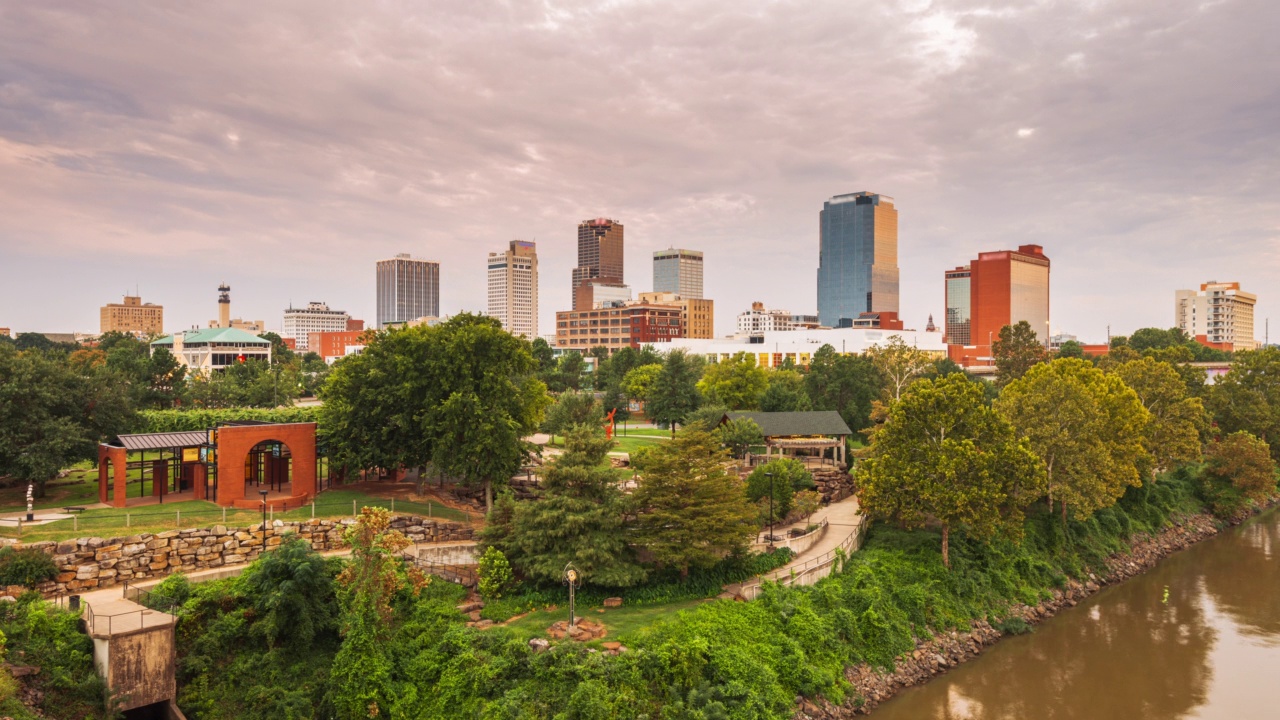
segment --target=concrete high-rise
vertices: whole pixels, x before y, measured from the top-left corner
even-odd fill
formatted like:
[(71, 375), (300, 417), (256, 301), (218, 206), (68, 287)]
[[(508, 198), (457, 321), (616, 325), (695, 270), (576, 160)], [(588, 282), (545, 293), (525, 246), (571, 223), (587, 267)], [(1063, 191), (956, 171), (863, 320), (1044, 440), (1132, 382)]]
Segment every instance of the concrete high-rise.
[(624, 225), (603, 217), (581, 222), (578, 227), (578, 265), (572, 270), (572, 290), (575, 296), (577, 290), (586, 280), (598, 280), (605, 284), (624, 285)]
[(1050, 311), (1049, 295), (1050, 261), (1040, 245), (1021, 245), (1018, 249), (980, 253), (969, 265), (945, 272), (947, 313), (946, 326), (946, 341), (950, 347), (952, 359), (965, 366), (992, 363), (991, 346), (1003, 327), (1026, 321), (1041, 343), (1048, 347)]
[(310, 334), (315, 333), (346, 331), (350, 316), (344, 311), (330, 309), (324, 302), (311, 302), (304, 308), (287, 308), (284, 313), (281, 338), (295, 340), (295, 350), (306, 352), (312, 349), (309, 344)]
[(653, 292), (672, 293), (688, 299), (702, 299), (704, 295), (703, 277), (704, 257), (702, 252), (692, 250), (671, 248), (666, 250), (661, 250), (653, 252)]
[(1257, 299), (1256, 295), (1242, 291), (1238, 282), (1223, 283), (1212, 281), (1201, 285), (1199, 290), (1176, 290), (1175, 295), (1175, 325), (1202, 344), (1226, 350), (1252, 350), (1258, 347), (1254, 332), (1254, 309)]
[(143, 304), (140, 297), (125, 295), (121, 304), (109, 303), (100, 308), (100, 333), (117, 332), (132, 334), (138, 337), (163, 334), (163, 306), (150, 303)]
[(488, 296), (487, 315), (499, 319), (506, 331), (533, 341), (538, 335), (538, 262), (535, 242), (512, 240), (506, 252), (489, 253), (487, 261), (488, 281)]
[(439, 317), (440, 266), (438, 262), (412, 258), (408, 253), (401, 253), (390, 259), (377, 262), (377, 328), (406, 323), (426, 316)]
[(833, 197), (826, 201), (820, 215), (820, 258), (817, 276), (817, 295), (818, 315), (822, 326), (838, 327), (843, 319), (850, 322), (864, 312), (899, 312), (898, 214), (891, 197), (868, 192), (858, 192)]

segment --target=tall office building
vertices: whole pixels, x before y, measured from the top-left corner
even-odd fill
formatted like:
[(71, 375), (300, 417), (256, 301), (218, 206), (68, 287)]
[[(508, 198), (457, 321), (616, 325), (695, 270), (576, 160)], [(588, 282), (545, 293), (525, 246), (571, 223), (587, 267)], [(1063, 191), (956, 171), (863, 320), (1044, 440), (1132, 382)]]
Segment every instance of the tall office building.
[(285, 310), (282, 328), (281, 337), (295, 340), (294, 350), (303, 352), (311, 350), (308, 337), (313, 333), (346, 331), (350, 316), (344, 311), (330, 309), (324, 302), (311, 302), (304, 308), (295, 308), (291, 306)]
[(163, 306), (150, 303), (143, 304), (140, 297), (125, 295), (121, 304), (111, 303), (100, 307), (100, 333), (117, 332), (132, 334), (139, 337), (163, 333)]
[(498, 319), (506, 331), (533, 341), (538, 335), (538, 263), (535, 242), (512, 240), (506, 252), (489, 253), (487, 262), (488, 276), (488, 315)]
[(971, 323), (972, 319), (971, 302), (971, 267), (966, 265), (945, 272), (945, 293), (946, 313), (944, 321), (944, 339), (947, 344), (967, 345), (971, 344)]
[(702, 252), (692, 250), (671, 248), (667, 250), (655, 251), (653, 255), (653, 292), (672, 293), (688, 299), (700, 299), (704, 298), (703, 277), (704, 256)]
[(1201, 285), (1199, 290), (1176, 290), (1175, 295), (1175, 325), (1201, 343), (1227, 350), (1252, 350), (1258, 347), (1254, 332), (1254, 309), (1257, 299), (1256, 295), (1242, 291), (1238, 282), (1223, 283), (1212, 281)]
[(402, 324), (426, 316), (439, 317), (440, 266), (438, 262), (412, 258), (406, 253), (401, 253), (390, 259), (377, 262), (377, 327), (383, 328), (390, 324)]
[(945, 272), (947, 313), (945, 341), (951, 346), (952, 359), (965, 366), (992, 363), (991, 345), (1003, 327), (1026, 321), (1042, 344), (1048, 346), (1050, 313), (1049, 296), (1050, 262), (1040, 245), (1022, 245), (1015, 251), (1010, 250), (980, 253), (969, 265)]
[(850, 322), (864, 312), (899, 312), (898, 214), (891, 197), (868, 192), (858, 192), (833, 197), (826, 201), (820, 215), (820, 261), (817, 275), (818, 313), (822, 326), (838, 327), (843, 319)]
[(624, 228), (622, 224), (606, 218), (597, 218), (581, 222), (578, 227), (578, 266), (572, 270), (572, 290), (575, 296), (578, 287), (588, 280), (599, 280), (607, 284), (624, 285)]

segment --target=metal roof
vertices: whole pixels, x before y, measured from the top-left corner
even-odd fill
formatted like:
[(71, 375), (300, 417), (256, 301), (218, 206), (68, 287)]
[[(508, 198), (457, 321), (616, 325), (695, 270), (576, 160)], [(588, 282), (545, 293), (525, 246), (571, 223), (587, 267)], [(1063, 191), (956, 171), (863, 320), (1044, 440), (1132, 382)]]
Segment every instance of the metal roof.
[(149, 450), (194, 447), (204, 445), (207, 440), (207, 433), (200, 431), (178, 431), (172, 432), (133, 434), (123, 434), (118, 436), (115, 444), (122, 446), (128, 451)]
[[(188, 330), (183, 333), (184, 344), (219, 343), (239, 343), (269, 346), (271, 342), (249, 332), (236, 328), (208, 328), (210, 329)], [(173, 334), (151, 342), (152, 345), (173, 345), (174, 341)]]
[(833, 411), (783, 412), (735, 412), (727, 412), (721, 422), (746, 418), (753, 420), (760, 427), (764, 437), (809, 436), (847, 436), (853, 434), (838, 412)]

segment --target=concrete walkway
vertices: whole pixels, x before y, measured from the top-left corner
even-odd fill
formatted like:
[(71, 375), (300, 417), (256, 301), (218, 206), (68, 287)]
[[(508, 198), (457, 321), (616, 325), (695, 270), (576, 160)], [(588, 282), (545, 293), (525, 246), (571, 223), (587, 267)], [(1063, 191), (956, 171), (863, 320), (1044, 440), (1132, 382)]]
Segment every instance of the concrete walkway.
[(742, 583), (725, 586), (725, 592), (718, 597), (728, 599), (752, 599), (764, 580), (775, 580), (792, 577), (793, 573), (808, 572), (839, 547), (848, 547), (853, 538), (861, 529), (863, 517), (860, 513), (860, 508), (856, 495), (827, 506), (816, 513), (809, 522), (819, 524), (826, 520), (828, 524), (826, 534), (807, 550), (799, 554), (785, 566)]

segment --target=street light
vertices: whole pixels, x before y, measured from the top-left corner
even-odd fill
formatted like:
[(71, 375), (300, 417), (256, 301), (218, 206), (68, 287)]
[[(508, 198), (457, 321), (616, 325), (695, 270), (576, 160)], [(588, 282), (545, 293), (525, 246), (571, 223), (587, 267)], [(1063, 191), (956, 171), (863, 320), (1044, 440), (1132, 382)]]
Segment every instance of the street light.
[(262, 553), (266, 552), (267, 512), (267, 496), (269, 491), (266, 489), (259, 490), (262, 500)]
[(769, 546), (772, 550), (774, 546), (774, 472), (766, 472), (765, 476), (769, 478), (770, 490), (769, 540)]
[(579, 576), (577, 570), (570, 563), (565, 566), (564, 575), (567, 582), (569, 590), (569, 628), (576, 627), (575, 614), (575, 586)]

